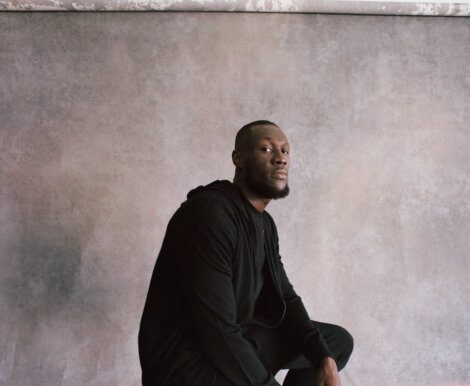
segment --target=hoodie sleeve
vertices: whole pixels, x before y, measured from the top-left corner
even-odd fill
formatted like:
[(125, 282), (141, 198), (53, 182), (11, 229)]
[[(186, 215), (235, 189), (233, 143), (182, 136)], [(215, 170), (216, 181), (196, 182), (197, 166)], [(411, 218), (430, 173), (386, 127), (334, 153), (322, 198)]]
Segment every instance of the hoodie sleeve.
[(279, 255), (279, 263), (281, 267), (281, 275), (283, 294), (286, 305), (286, 312), (280, 327), (282, 332), (286, 336), (288, 340), (294, 343), (314, 366), (318, 366), (321, 360), (325, 357), (331, 357), (336, 360), (329, 349), (320, 332), (310, 318), (300, 297), (295, 292), (287, 277)]
[(277, 231), (273, 221), (271, 222), (274, 235), (276, 260), (279, 269), (281, 290), (286, 306), (286, 311), (282, 322), (280, 328), (285, 337), (297, 347), (314, 366), (318, 366), (321, 360), (325, 357), (331, 357), (336, 360), (327, 345), (319, 330), (311, 320), (302, 301), (300, 296), (298, 296), (288, 278), (283, 265), (279, 251), (279, 247)]
[(279, 386), (279, 384), (261, 362), (248, 341), (242, 336), (240, 327), (236, 319), (237, 314), (232, 279), (232, 260), (237, 244), (237, 227), (224, 204), (212, 200), (201, 203), (178, 223), (178, 238), (174, 239), (175, 256), (180, 274), (184, 300), (190, 314), (194, 337), (198, 340), (199, 346), (210, 362), (235, 385), (240, 386), (256, 385)]

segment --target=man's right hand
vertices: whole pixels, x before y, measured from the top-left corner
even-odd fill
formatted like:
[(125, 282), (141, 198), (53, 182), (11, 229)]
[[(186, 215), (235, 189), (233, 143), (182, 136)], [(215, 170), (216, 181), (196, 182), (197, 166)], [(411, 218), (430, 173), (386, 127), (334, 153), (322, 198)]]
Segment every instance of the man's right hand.
[(330, 357), (325, 357), (322, 361), (317, 371), (315, 386), (341, 386), (341, 382), (339, 378), (339, 375), (335, 360)]

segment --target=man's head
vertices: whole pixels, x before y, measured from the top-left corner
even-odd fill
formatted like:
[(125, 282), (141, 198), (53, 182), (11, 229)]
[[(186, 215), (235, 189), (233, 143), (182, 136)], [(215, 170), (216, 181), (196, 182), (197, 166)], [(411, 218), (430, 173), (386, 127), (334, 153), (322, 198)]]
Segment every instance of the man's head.
[(235, 178), (242, 183), (255, 194), (262, 198), (270, 199), (274, 199), (286, 197), (289, 192), (288, 182), (289, 156), (290, 147), (287, 138), (281, 129), (273, 122), (263, 120), (249, 123), (240, 129), (236, 136), (235, 145), (235, 149), (232, 154), (232, 158), (233, 162), (236, 167)]

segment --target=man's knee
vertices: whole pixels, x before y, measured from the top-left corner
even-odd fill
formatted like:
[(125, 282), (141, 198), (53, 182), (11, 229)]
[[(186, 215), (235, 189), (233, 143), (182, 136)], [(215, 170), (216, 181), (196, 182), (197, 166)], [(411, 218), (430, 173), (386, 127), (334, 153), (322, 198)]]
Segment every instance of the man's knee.
[(354, 339), (350, 333), (344, 328), (340, 326), (337, 326), (338, 339), (341, 345), (341, 349), (337, 358), (338, 366), (338, 370), (343, 369), (346, 365), (352, 353), (354, 346)]
[(342, 327), (337, 325), (312, 321), (312, 323), (318, 327), (321, 333), (332, 353), (335, 357), (339, 371), (340, 370), (345, 367), (353, 350), (354, 346), (354, 340), (352, 336), (346, 329)]

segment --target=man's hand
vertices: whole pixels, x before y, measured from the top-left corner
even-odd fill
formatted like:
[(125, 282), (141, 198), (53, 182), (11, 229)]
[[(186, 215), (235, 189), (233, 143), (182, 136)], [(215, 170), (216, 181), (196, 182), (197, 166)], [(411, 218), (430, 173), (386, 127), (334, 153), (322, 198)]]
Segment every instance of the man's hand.
[(315, 386), (341, 386), (341, 384), (335, 360), (330, 357), (325, 357), (322, 361), (317, 371)]

